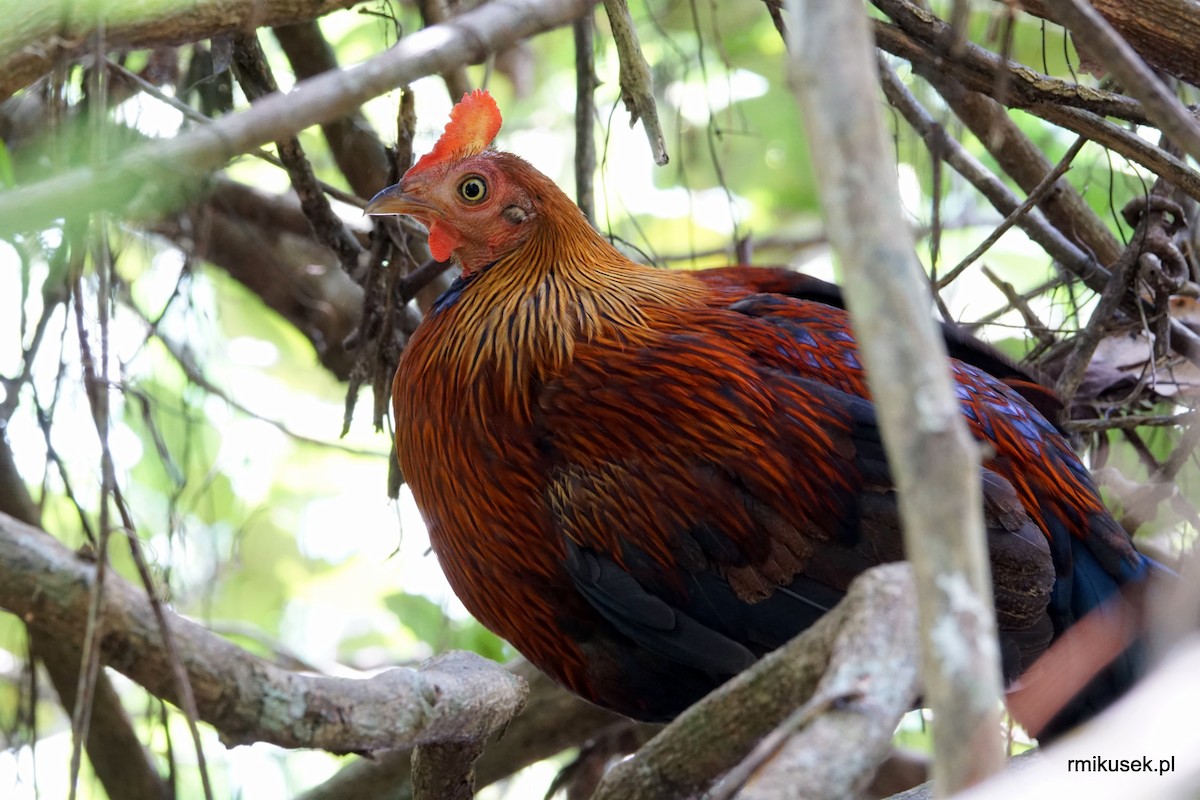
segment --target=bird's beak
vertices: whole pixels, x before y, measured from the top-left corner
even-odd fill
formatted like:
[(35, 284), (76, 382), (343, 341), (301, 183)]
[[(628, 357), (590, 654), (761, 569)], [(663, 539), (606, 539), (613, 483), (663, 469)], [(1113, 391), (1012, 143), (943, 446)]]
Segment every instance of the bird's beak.
[(409, 192), (403, 191), (403, 182), (384, 188), (368, 202), (364, 209), (364, 213), (370, 215), (404, 214), (416, 216), (422, 218), (428, 217), (433, 208), (430, 204), (421, 200)]

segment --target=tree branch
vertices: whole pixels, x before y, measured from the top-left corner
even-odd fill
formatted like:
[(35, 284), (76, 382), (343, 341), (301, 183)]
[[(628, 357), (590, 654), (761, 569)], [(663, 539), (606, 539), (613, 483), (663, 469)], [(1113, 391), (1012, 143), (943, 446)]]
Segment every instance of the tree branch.
[(65, 214), (81, 214), (103, 208), (127, 213), (126, 206), (147, 188), (172, 189), (224, 165), (229, 159), (252, 148), (349, 113), (369, 99), (427, 75), (438, 74), (460, 64), (476, 62), (522, 38), (569, 23), (594, 5), (594, 0), (495, 0), (444, 23), (409, 35), (391, 49), (359, 65), (302, 81), (290, 93), (268, 96), (250, 108), (174, 138), (137, 146), (102, 167), (73, 170), (45, 181), (0, 195), (0, 236), (37, 228)]
[(1200, 128), (1192, 114), (1146, 65), (1130, 45), (1123, 40), (1099, 12), (1080, 0), (1046, 0), (1054, 15), (1065, 23), (1075, 37), (1082, 42), (1092, 57), (1098, 58), (1127, 91), (1140, 101), (1147, 115), (1165, 135), (1194, 159), (1200, 160)]
[[(215, 727), (228, 744), (264, 741), (286, 747), (315, 747), (337, 752), (380, 750), (436, 742), (479, 740), (504, 727), (525, 702), (525, 683), (494, 663), (468, 653), (452, 653), (432, 659), (417, 670), (396, 668), (364, 680), (302, 675), (283, 670), (173, 613), (169, 623), (193, 688), (200, 718)], [(82, 639), (96, 568), (41, 530), (0, 513), (0, 605), (42, 633), (64, 642)], [(175, 702), (174, 682), (153, 611), (144, 595), (115, 575), (108, 576), (100, 624), (105, 633), (100, 648), (103, 661), (160, 697)]]
[(5, 99), (50, 71), (54, 64), (74, 60), (89, 51), (91, 39), (103, 28), (105, 44), (113, 50), (192, 42), (238, 31), (317, 18), (332, 11), (354, 6), (359, 0), (258, 0), (251, 4), (236, 0), (146, 0), (134, 3), (80, 2), (73, 0), (52, 0), (48, 2), (6, 4), (5, 24), (0, 27), (0, 100)]
[(927, 703), (935, 713), (933, 777), (941, 792), (952, 793), (980, 781), (1003, 765), (1002, 741), (997, 737), (1001, 684), (992, 595), (983, 528), (979, 452), (962, 419), (947, 367), (945, 347), (927, 310), (928, 288), (898, 197), (896, 173), (878, 105), (879, 82), (870, 24), (862, 4), (810, 1), (791, 4), (791, 70), (814, 158), (830, 240), (846, 274), (844, 285), (878, 415), (903, 519), (905, 551), (916, 573), (922, 640), (922, 667)]
[[(1194, 0), (1139, 0), (1135, 4), (1124, 0), (1089, 0), (1092, 7), (1103, 16), (1138, 53), (1149, 65), (1196, 85), (1200, 85), (1200, 52), (1195, 45), (1200, 39), (1200, 21)], [(1032, 15), (1055, 22), (1059, 21), (1045, 0), (1020, 0), (1019, 8)], [(1007, 4), (1009, 0), (999, 0)]]
[[(591, 704), (568, 692), (524, 660), (520, 659), (507, 667), (526, 681), (529, 687), (529, 697), (525, 708), (505, 729), (494, 737), (475, 766), (477, 788), (491, 784), (569, 747), (579, 746), (611, 726), (630, 724), (626, 719)], [(413, 794), (411, 750), (403, 749), (373, 755), (371, 759), (361, 759), (347, 766), (323, 784), (308, 791), (295, 800), (409, 800)]]
[[(360, 197), (369, 198), (388, 182), (389, 160), (385, 147), (360, 111), (356, 111), (329, 121), (322, 125), (322, 130), (335, 162), (354, 192)], [(275, 27), (273, 33), (285, 54), (297, 79), (303, 80), (319, 74), (339, 70), (336, 55), (314, 20), (305, 23)]]
[(806, 797), (849, 797), (844, 780), (851, 771), (857, 773), (851, 780), (869, 780), (886, 752), (877, 749), (878, 735), (863, 746), (861, 725), (876, 730), (889, 745), (895, 723), (917, 697), (917, 639), (912, 572), (908, 564), (889, 564), (870, 569), (853, 580), (844, 599), (817, 623), (688, 709), (634, 756), (612, 768), (592, 800), (647, 800), (651, 798), (693, 796), (736, 765), (752, 746), (822, 686), (840, 696), (849, 674), (869, 675), (854, 688), (863, 698), (847, 704), (848, 716), (839, 711), (816, 720), (804, 735), (815, 735), (834, 749), (815, 754), (814, 762), (831, 761), (846, 755), (845, 765), (826, 764), (805, 778)]
[[(171, 796), (170, 788), (160, 775), (138, 737), (116, 691), (105, 674), (97, 675), (93, 698), (92, 723), (85, 744), (88, 755), (97, 776), (109, 796), (137, 800), (165, 800)], [(75, 707), (82, 654), (78, 643), (48, 635), (36, 628), (28, 627), (33, 654), (44, 664), (63, 708), (69, 717)], [(4, 434), (0, 431), (0, 513), (9, 515), (31, 526), (38, 521), (39, 511), (16, 468), (11, 448)]]
[(610, 26), (619, 54), (619, 81), (622, 99), (630, 115), (631, 128), (641, 118), (656, 165), (666, 165), (669, 160), (655, 102), (650, 68), (641, 49), (626, 0), (603, 0)]
[[(1006, 173), (1027, 193), (1031, 193), (1052, 170), (1052, 163), (1013, 120), (1003, 106), (984, 94), (967, 90), (956, 81), (935, 70), (923, 70), (921, 74), (945, 100), (955, 114), (974, 134)], [(1117, 239), (1077, 190), (1067, 180), (1058, 180), (1051, 191), (1038, 203), (1038, 207), (1053, 226), (1093, 255), (1100, 264), (1107, 265), (1115, 261), (1122, 249)]]

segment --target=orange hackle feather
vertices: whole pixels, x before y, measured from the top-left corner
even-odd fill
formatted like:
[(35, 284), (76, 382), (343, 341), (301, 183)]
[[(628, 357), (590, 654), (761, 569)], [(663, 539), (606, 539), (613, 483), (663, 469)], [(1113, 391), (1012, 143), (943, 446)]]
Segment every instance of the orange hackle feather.
[(494, 99), (485, 89), (478, 89), (467, 93), (451, 110), (450, 119), (432, 150), (423, 156), (410, 168), (409, 173), (420, 172), (434, 165), (448, 163), (481, 153), (491, 144), (502, 124), (502, 116)]
[[(778, 271), (748, 268), (678, 273), (636, 264), (611, 246), (555, 184), (519, 157), (488, 148), (501, 120), (491, 96), (477, 91), (460, 102), (436, 147), (395, 188), (414, 211), (428, 219), (438, 247), (462, 260), (464, 273), (434, 305), (404, 350), (393, 385), (397, 454), (449, 583), (472, 614), (562, 684), (600, 705), (643, 719), (666, 719), (813, 622), (836, 603), (859, 571), (903, 556), (895, 492), (852, 330), (835, 288)], [(1028, 375), (979, 343), (947, 327), (954, 379), (970, 429), (991, 454), (980, 475), (1005, 673), (1014, 679), (1085, 611), (1150, 569), (1102, 503), (1094, 483), (1059, 432), (1033, 405), (1050, 397)], [(1085, 704), (1060, 718), (1063, 726), (1097, 710), (1133, 678), (1122, 672)]]

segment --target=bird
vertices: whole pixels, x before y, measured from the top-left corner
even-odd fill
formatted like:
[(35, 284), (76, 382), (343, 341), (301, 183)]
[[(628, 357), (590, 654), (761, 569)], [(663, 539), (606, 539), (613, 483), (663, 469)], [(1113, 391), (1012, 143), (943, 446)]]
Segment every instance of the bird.
[[(518, 156), (494, 147), (503, 118), (491, 94), (477, 89), (458, 102), (434, 148), (366, 205), (366, 214), (406, 214), (426, 226), (431, 256), (457, 262), (462, 273), (431, 307), (403, 349), (392, 387), (396, 454), (449, 584), (472, 615), (563, 686), (597, 705), (638, 720), (668, 721), (835, 607), (856, 575), (877, 564), (904, 560), (896, 492), (850, 320), (836, 286), (777, 268), (740, 266), (703, 270), (664, 270), (628, 259), (594, 228), (558, 185)], [(1033, 375), (982, 343), (948, 325), (942, 329), (962, 418), (986, 455), (979, 469), (1003, 674), (1012, 683), (1076, 622), (1129, 587), (1144, 583), (1156, 567), (1106, 508), (1089, 473), (1052, 417), (1062, 408)], [(1053, 718), (1047, 736), (1092, 717), (1126, 690), (1142, 669), (1141, 649), (1131, 646)]]

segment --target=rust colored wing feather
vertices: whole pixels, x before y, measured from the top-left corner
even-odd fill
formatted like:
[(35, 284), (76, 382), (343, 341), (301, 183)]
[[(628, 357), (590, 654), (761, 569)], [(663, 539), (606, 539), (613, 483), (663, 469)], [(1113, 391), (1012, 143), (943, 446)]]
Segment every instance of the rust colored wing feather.
[[(953, 358), (975, 367), (1002, 381), (1022, 396), (1042, 415), (1057, 425), (1062, 418), (1063, 402), (1035, 369), (1019, 364), (998, 349), (976, 338), (958, 326), (943, 322), (940, 326), (949, 355)], [(746, 294), (775, 294), (819, 303), (841, 309), (846, 308), (841, 288), (837, 285), (793, 270), (756, 266), (734, 266), (701, 270), (693, 273), (708, 285), (725, 290)]]
[[(857, 362), (852, 343), (831, 324), (832, 340), (803, 337), (821, 355), (799, 356), (793, 331), (740, 303), (657, 324), (655, 340), (639, 348), (615, 349), (603, 341), (578, 348), (571, 371), (542, 389), (536, 419), (543, 465), (550, 477), (549, 502), (556, 531), (569, 543), (565, 566), (578, 590), (617, 633), (635, 643), (643, 664), (648, 653), (714, 687), (735, 673), (747, 650), (756, 657), (778, 646), (833, 607), (854, 576), (870, 566), (903, 558), (894, 493), (871, 402), (862, 395), (862, 379), (846, 373)], [(1047, 646), (1054, 626), (1045, 613), (1055, 574), (1047, 540), (1031, 521), (1010, 482), (994, 471), (983, 471), (992, 563), (1002, 572), (997, 591), (1006, 672), (1014, 678)], [(612, 664), (626, 683), (617, 704), (632, 696), (657, 705), (636, 709), (637, 716), (666, 719), (694, 700), (655, 688), (661, 669), (644, 670), (620, 657), (630, 649), (599, 627), (585, 645), (598, 664)]]

